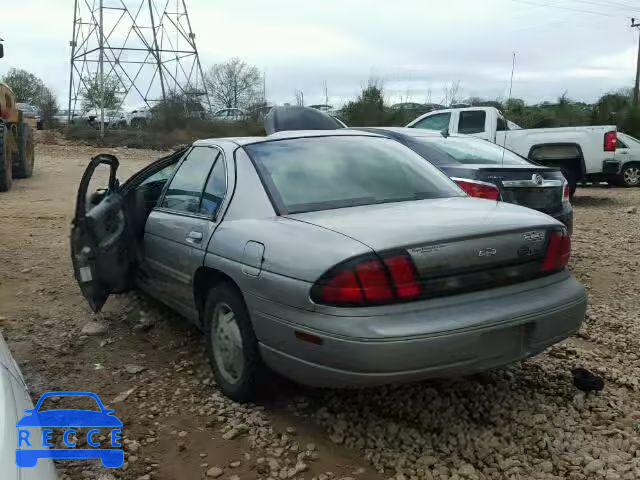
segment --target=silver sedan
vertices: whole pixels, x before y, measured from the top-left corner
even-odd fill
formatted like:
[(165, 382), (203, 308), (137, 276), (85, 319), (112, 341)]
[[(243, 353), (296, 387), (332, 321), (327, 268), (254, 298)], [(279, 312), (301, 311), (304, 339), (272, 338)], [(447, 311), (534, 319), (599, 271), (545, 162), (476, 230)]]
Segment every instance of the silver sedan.
[[(584, 319), (586, 304), (585, 290), (569, 273), (570, 240), (564, 225), (543, 213), (506, 203), (468, 197), (447, 176), (399, 143), (372, 133), (349, 131), (301, 131), (276, 133), (267, 137), (202, 140), (141, 170), (121, 186), (117, 180), (118, 159), (107, 154), (93, 158), (81, 181), (72, 232), (72, 259), (79, 286), (95, 312), (101, 309), (110, 294), (139, 287), (203, 329), (217, 384), (231, 398), (245, 402), (259, 392), (269, 370), (311, 386), (353, 387), (467, 374), (508, 364), (538, 353), (576, 332)], [(110, 167), (109, 180), (104, 189), (92, 194), (87, 189), (99, 164)]]

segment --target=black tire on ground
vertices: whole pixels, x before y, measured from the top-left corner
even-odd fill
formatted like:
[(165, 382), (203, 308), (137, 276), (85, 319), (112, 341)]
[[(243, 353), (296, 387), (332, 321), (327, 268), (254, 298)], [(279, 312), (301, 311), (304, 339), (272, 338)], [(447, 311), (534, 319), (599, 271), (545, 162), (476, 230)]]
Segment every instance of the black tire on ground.
[[(258, 344), (246, 306), (241, 294), (235, 286), (229, 283), (220, 283), (211, 288), (206, 301), (204, 315), (204, 325), (206, 349), (212, 366), (216, 382), (221, 391), (228, 397), (235, 401), (242, 402), (247, 402), (255, 399), (262, 384), (269, 374), (262, 361), (259, 351)], [(234, 383), (225, 377), (221, 360), (214, 352), (214, 339), (217, 326), (216, 309), (230, 307), (239, 330), (242, 343), (242, 356), (244, 364), (238, 379)]]
[(13, 172), (13, 178), (28, 178), (32, 176), (33, 172), (35, 155), (34, 146), (34, 138), (33, 131), (27, 124), (21, 123), (18, 127), (18, 162), (15, 166)]
[(619, 175), (613, 183), (616, 185), (624, 187), (640, 187), (640, 163), (632, 163), (624, 165)]
[(0, 123), (0, 192), (8, 191), (11, 187), (13, 178), (12, 173), (12, 156), (9, 151), (7, 139), (8, 135), (8, 131), (6, 127), (3, 123)]

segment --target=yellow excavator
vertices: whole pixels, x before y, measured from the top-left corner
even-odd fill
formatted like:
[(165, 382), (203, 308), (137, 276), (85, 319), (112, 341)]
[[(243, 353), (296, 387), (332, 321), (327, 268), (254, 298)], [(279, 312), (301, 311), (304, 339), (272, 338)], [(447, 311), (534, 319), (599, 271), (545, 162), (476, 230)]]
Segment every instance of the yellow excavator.
[[(14, 178), (26, 178), (31, 177), (33, 173), (35, 152), (33, 128), (25, 120), (22, 113), (17, 107), (15, 94), (9, 86), (0, 82), (0, 193), (10, 189)], [(0, 58), (4, 58), (4, 47), (0, 38)]]

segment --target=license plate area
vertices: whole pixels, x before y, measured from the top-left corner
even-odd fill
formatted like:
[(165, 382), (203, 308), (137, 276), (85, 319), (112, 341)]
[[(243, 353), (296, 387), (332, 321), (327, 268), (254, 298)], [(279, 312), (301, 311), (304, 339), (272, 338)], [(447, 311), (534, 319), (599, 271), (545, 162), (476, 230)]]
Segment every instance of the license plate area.
[(491, 354), (491, 358), (512, 357), (520, 356), (524, 350), (525, 334), (526, 326), (522, 325), (493, 330), (482, 334), (480, 340), (482, 347)]

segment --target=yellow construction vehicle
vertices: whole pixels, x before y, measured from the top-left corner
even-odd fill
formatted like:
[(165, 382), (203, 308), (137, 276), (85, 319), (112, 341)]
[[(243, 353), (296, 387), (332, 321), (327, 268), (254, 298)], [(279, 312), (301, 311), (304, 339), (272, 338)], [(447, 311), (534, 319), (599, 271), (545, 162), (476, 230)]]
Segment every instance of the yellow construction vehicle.
[[(0, 192), (6, 191), (11, 188), (13, 178), (27, 178), (32, 176), (35, 156), (33, 128), (24, 121), (22, 112), (18, 110), (14, 93), (8, 85), (0, 83)], [(0, 38), (0, 58), (4, 57), (4, 49)]]

